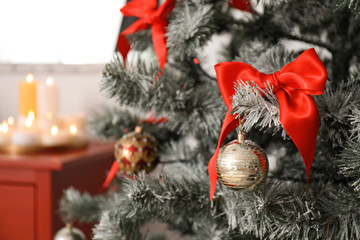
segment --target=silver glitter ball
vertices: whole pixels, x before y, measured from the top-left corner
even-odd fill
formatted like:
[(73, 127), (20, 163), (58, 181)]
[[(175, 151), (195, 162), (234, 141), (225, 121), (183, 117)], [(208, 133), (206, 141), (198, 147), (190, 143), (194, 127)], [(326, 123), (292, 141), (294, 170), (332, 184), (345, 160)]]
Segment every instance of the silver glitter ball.
[(83, 232), (82, 233), (79, 229), (72, 227), (73, 226), (69, 223), (67, 223), (65, 227), (59, 230), (56, 234), (54, 238), (54, 240), (86, 240), (86, 238)]

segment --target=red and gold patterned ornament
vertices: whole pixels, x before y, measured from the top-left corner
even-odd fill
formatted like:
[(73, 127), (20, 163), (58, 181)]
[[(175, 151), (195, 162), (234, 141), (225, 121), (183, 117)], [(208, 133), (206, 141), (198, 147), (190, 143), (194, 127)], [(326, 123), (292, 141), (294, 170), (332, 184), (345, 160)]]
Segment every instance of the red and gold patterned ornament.
[(115, 148), (115, 157), (118, 164), (119, 171), (122, 173), (130, 175), (130, 174), (137, 173), (144, 170), (149, 173), (155, 168), (158, 162), (158, 152), (157, 148), (158, 144), (154, 137), (150, 136), (152, 135), (142, 133), (143, 127), (137, 126), (134, 132), (129, 133), (125, 135), (116, 143)]

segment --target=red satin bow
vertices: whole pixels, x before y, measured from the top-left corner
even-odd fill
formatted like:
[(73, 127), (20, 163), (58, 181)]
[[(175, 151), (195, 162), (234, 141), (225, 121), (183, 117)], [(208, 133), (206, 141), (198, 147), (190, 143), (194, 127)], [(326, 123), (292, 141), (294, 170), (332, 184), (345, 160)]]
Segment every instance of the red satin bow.
[(234, 115), (231, 115), (232, 103), (231, 97), (235, 94), (234, 85), (236, 81), (249, 82), (254, 81), (260, 88), (265, 89), (268, 81), (273, 88), (273, 91), (278, 98), (280, 113), (280, 121), (286, 131), (297, 147), (302, 156), (306, 168), (307, 178), (307, 183), (309, 183), (309, 176), (311, 167), (315, 152), (317, 134), (319, 127), (320, 119), (317, 107), (311, 95), (319, 95), (323, 93), (327, 77), (327, 71), (313, 48), (305, 51), (294, 61), (286, 65), (278, 72), (271, 74), (265, 74), (258, 71), (250, 65), (240, 62), (228, 62), (217, 64), (215, 68), (217, 76), (219, 88), (228, 109), (221, 131), (216, 151), (209, 162), (208, 168), (210, 179), (210, 198), (212, 202), (215, 191), (217, 179), (216, 166), (216, 162), (220, 147), (228, 134), (238, 126), (238, 121)]
[(121, 33), (118, 39), (117, 46), (125, 61), (127, 55), (130, 49), (130, 45), (125, 35), (131, 34), (136, 32), (140, 30), (143, 30), (151, 26), (152, 38), (154, 49), (157, 56), (159, 60), (160, 66), (163, 69), (166, 62), (167, 52), (166, 44), (165, 29), (168, 25), (167, 16), (172, 10), (175, 6), (176, 0), (166, 0), (161, 6), (157, 8), (157, 0), (132, 0), (124, 6), (121, 10), (124, 16), (135, 16), (140, 18), (131, 25), (125, 30)]

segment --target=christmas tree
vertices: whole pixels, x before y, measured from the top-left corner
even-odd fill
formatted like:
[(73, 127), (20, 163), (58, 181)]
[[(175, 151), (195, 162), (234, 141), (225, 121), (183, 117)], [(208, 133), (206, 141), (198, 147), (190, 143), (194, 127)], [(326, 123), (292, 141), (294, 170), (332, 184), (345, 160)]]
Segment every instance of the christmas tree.
[[(94, 196), (71, 189), (66, 190), (61, 203), (61, 210), (66, 220), (76, 220), (95, 223), (94, 239), (146, 239), (141, 227), (150, 220), (165, 223), (171, 228), (197, 239), (360, 239), (360, 83), (360, 1), (356, 0), (276, 0), (270, 1), (187, 0), (177, 1), (167, 0), (158, 6), (156, 1), (131, 0), (122, 11), (124, 15), (140, 17), (120, 34), (118, 47), (120, 52), (116, 53), (112, 61), (105, 66), (101, 81), (101, 90), (107, 97), (116, 100), (118, 107), (95, 112), (91, 121), (92, 130), (101, 137), (119, 139), (141, 122), (145, 132), (153, 135), (159, 144), (160, 161), (157, 170), (148, 174), (143, 171), (129, 177), (118, 172), (107, 192)], [(269, 170), (264, 162), (258, 166), (261, 171), (268, 174), (267, 179), (254, 189), (249, 187), (237, 192), (216, 180), (216, 175), (225, 181), (219, 169), (217, 175), (209, 161), (226, 137), (225, 143), (236, 138), (240, 121), (240, 128), (246, 132), (248, 138), (266, 151), (270, 162)], [(251, 172), (244, 181), (256, 181)], [(215, 74), (213, 65), (219, 63)], [(223, 139), (218, 142), (220, 132)]]

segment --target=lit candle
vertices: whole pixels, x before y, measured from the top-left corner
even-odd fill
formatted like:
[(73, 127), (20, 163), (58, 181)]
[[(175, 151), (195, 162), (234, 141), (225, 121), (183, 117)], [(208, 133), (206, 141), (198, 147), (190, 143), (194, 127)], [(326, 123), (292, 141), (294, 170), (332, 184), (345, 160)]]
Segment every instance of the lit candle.
[(35, 119), (35, 115), (34, 111), (29, 111), (27, 117), (30, 122), (33, 122)]
[(12, 133), (16, 128), (15, 124), (15, 120), (14, 117), (10, 116), (9, 118), (8, 116), (7, 123), (9, 131), (10, 132)]
[(59, 116), (59, 126), (60, 124), (61, 128), (68, 129), (72, 126), (70, 125), (74, 125), (76, 126), (78, 131), (80, 130), (84, 130), (85, 128), (86, 121), (85, 120), (85, 114), (83, 113), (77, 113), (73, 115), (65, 115)]
[(5, 121), (1, 124), (0, 125), (0, 146), (2, 146), (10, 144), (11, 140), (11, 137), (9, 131), (8, 125), (6, 121)]
[(75, 124), (71, 124), (73, 125), (70, 125), (69, 130), (71, 138), (71, 143), (74, 144), (79, 145), (77, 144), (82, 144), (87, 141), (82, 130), (79, 130)]
[(39, 133), (35, 125), (35, 114), (33, 111), (29, 111), (27, 117), (23, 117), (23, 116), (19, 118), (19, 126), (18, 130), (13, 132), (12, 139), (12, 143), (13, 145), (22, 146), (35, 146), (39, 145), (40, 141), (40, 138)]
[(31, 130), (35, 130), (37, 129), (35, 117), (35, 113), (33, 111), (29, 111), (27, 115), (27, 117), (23, 116), (20, 116), (18, 122), (18, 129), (20, 130), (24, 130), (26, 131)]
[(39, 123), (39, 128), (44, 131), (49, 131), (52, 125), (56, 124), (57, 119), (58, 115), (58, 105), (59, 93), (58, 86), (54, 84), (54, 80), (52, 77), (48, 77), (45, 83), (40, 83), (37, 88), (37, 107)]
[(7, 121), (7, 122), (9, 126), (9, 127), (13, 127), (15, 123), (15, 121), (14, 117), (10, 116)]
[(76, 125), (72, 124), (74, 125), (72, 125), (69, 127), (69, 131), (71, 135), (76, 135), (78, 130), (77, 129)]
[(31, 111), (36, 115), (36, 102), (37, 100), (36, 95), (37, 81), (34, 80), (34, 78), (33, 74), (28, 74), (25, 81), (21, 81), (18, 85), (19, 91), (19, 116), (27, 116), (28, 112)]
[(50, 130), (50, 134), (48, 133), (46, 133), (42, 134), (41, 138), (41, 142), (43, 146), (51, 147), (54, 146), (63, 146), (69, 144), (70, 140), (70, 134), (65, 131), (59, 130), (59, 129), (56, 125), (52, 126)]
[(52, 133), (50, 134), (54, 136), (58, 135), (58, 133), (59, 131), (57, 126), (53, 126), (50, 131)]

